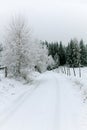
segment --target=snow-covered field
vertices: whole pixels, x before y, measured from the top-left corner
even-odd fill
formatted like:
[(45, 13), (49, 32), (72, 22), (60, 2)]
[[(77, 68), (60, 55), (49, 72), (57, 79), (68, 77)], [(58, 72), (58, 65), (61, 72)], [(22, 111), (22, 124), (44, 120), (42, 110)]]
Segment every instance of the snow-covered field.
[[(25, 82), (26, 81), (18, 81), (14, 79), (10, 78), (4, 78), (4, 76), (1, 72), (0, 77), (0, 130), (78, 130), (87, 130), (87, 103), (86, 99), (87, 95), (87, 87), (86, 83), (87, 79), (87, 68), (82, 68), (82, 76), (80, 79), (77, 75), (77, 77), (74, 77), (72, 73), (71, 77), (64, 74), (55, 72), (46, 72), (42, 74), (39, 74), (34, 77), (34, 81), (30, 84)], [(77, 71), (78, 74), (78, 68), (76, 71)]]

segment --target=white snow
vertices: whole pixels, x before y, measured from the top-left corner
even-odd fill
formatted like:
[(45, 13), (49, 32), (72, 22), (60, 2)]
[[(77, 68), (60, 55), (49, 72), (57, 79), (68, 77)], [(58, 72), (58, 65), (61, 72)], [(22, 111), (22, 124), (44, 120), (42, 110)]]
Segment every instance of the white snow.
[[(0, 130), (87, 130), (87, 107), (86, 100), (84, 103), (84, 99), (81, 92), (84, 89), (80, 89), (79, 85), (79, 81), (81, 82), (83, 86), (87, 85), (82, 83), (79, 78), (73, 78), (73, 76), (69, 77), (63, 74), (54, 72), (46, 72), (42, 74), (41, 74), (36, 77), (34, 82), (32, 85), (28, 84), (25, 84), (15, 80), (1, 77), (0, 86)], [(86, 78), (85, 81), (86, 83)]]

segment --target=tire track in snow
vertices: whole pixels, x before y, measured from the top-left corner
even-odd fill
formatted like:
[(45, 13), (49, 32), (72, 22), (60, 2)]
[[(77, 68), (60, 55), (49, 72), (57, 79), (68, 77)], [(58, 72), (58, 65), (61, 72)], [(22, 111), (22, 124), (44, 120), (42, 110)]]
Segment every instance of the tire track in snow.
[[(59, 110), (56, 110), (56, 116), (57, 114), (56, 121), (56, 130), (58, 130), (59, 127), (59, 130), (75, 130), (80, 129), (80, 121), (79, 119), (81, 116), (82, 109), (80, 97), (78, 96), (78, 92), (76, 92), (76, 90), (74, 88), (72, 83), (62, 74), (56, 74), (56, 76), (58, 87), (59, 93), (58, 91), (59, 97), (58, 95), (59, 99), (57, 101), (57, 109)], [(83, 130), (82, 128), (81, 130)]]
[(10, 118), (22, 105), (25, 101), (25, 99), (26, 101), (28, 97), (31, 96), (32, 92), (35, 91), (36, 87), (37, 88), (39, 84), (40, 83), (36, 82), (36, 85), (32, 86), (34, 85), (28, 86), (30, 87), (24, 90), (26, 91), (23, 91), (18, 95), (16, 99), (12, 101), (12, 103), (1, 112), (0, 113), (0, 127), (4, 125), (6, 121), (7, 122)]
[[(24, 129), (29, 130), (29, 129), (32, 130), (54, 130), (55, 128), (55, 117), (56, 103), (57, 99), (56, 82), (55, 77), (53, 75), (49, 75), (52, 73), (47, 73), (46, 75), (44, 74), (43, 73), (41, 77), (40, 77), (38, 81), (41, 84), (38, 84), (38, 87), (34, 93), (32, 93), (30, 99), (27, 97), (29, 100), (26, 101), (19, 110), (16, 111), (15, 115), (12, 116), (11, 120), (7, 121), (9, 122), (4, 125), (6, 125), (6, 129), (19, 130), (26, 130)], [(21, 121), (20, 119), (20, 115), (22, 116)], [(17, 119), (15, 119), (16, 117)], [(15, 121), (17, 120), (17, 122)], [(21, 123), (22, 121), (22, 125)], [(16, 123), (18, 124), (15, 124)]]
[[(14, 116), (12, 116), (11, 120), (7, 123), (5, 128), (4, 130), (45, 130), (80, 130), (80, 120), (79, 120), (81, 109), (80, 111), (81, 106), (79, 98), (77, 95), (77, 94), (73, 88), (73, 84), (63, 75), (62, 74), (58, 74), (51, 72), (46, 72), (39, 77), (38, 82), (38, 88), (31, 94), (31, 98), (29, 100), (28, 96), (30, 95), (26, 95), (26, 99), (27, 101), (23, 103), (22, 107), (19, 107), (19, 110), (17, 110)], [(22, 115), (22, 117), (20, 120), (20, 115)], [(17, 123), (16, 121), (17, 119)], [(82, 128), (81, 130), (83, 130)]]

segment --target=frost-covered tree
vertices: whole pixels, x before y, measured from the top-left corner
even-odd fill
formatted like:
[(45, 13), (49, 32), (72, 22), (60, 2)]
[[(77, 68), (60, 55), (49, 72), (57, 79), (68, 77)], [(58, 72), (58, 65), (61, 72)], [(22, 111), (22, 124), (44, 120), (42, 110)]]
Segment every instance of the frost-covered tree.
[(21, 71), (22, 68), (27, 66), (29, 61), (29, 51), (30, 35), (30, 30), (25, 21), (22, 17), (17, 17), (19, 18), (16, 18), (13, 20), (12, 21), (9, 25), (6, 36), (5, 41), (5, 48), (4, 55), (3, 59), (4, 65), (8, 67), (8, 70), (17, 75), (20, 75)]
[(48, 52), (46, 45), (44, 45), (39, 42), (35, 41), (31, 39), (31, 35), (29, 27), (25, 20), (21, 17), (17, 18), (15, 18), (10, 24), (8, 29), (7, 32), (5, 40), (5, 44), (3, 58), (3, 63), (6, 67), (7, 66), (9, 72), (14, 75), (22, 75), (23, 73), (23, 71), (27, 69), (27, 71), (33, 69), (33, 70), (37, 67), (40, 72), (42, 72), (46, 70), (49, 63), (47, 62), (49, 61)]
[(55, 68), (57, 68), (59, 65), (60, 64), (59, 57), (58, 53), (56, 53), (54, 57), (55, 64)]
[[(54, 65), (54, 61), (51, 55), (49, 57), (48, 54), (48, 50), (46, 45), (45, 44), (41, 44), (39, 41), (35, 41), (35, 46), (34, 50), (35, 48), (34, 53), (34, 54), (36, 57), (34, 62), (36, 62), (34, 64), (36, 68), (37, 68), (39, 72), (43, 72), (47, 70), (48, 66), (53, 66)], [(37, 51), (35, 51), (35, 50), (36, 50)]]

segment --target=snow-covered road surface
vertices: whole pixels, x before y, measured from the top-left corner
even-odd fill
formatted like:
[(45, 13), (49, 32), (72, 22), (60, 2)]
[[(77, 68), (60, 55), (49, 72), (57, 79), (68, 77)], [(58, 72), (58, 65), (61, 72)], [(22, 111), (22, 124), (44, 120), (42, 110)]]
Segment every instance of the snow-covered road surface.
[(0, 130), (78, 130), (87, 130), (87, 126), (85, 122), (85, 128), (83, 123), (84, 119), (83, 104), (80, 97), (79, 93), (75, 88), (75, 86), (73, 86), (72, 82), (67, 79), (64, 75), (55, 73), (53, 72), (47, 72), (43, 74), (37, 79), (38, 86), (37, 89), (35, 89), (31, 95), (27, 96), (20, 106), (12, 113), (12, 111), (10, 117), (4, 122), (3, 120), (3, 125), (0, 126)]

